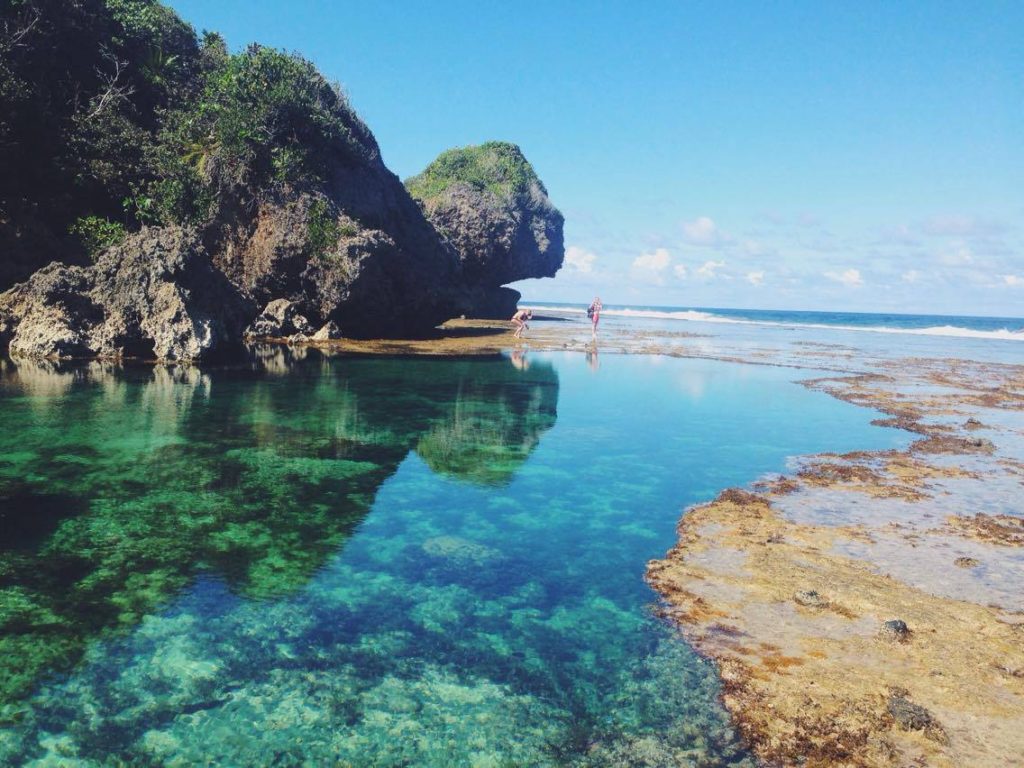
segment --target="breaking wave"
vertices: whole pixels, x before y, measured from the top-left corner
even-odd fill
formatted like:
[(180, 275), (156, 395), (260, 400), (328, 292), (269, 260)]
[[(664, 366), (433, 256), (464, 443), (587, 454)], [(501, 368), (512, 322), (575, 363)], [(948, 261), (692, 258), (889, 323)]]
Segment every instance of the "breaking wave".
[[(845, 323), (818, 323), (795, 320), (791, 321), (767, 320), (731, 317), (695, 310), (664, 310), (621, 308), (603, 310), (602, 315), (635, 318), (665, 319), (698, 322), (796, 328), (803, 328), (891, 334), (988, 339), (1024, 342), (1024, 328), (1013, 330), (1008, 328), (994, 329), (974, 329), (950, 324), (925, 327), (904, 327), (888, 325), (856, 325)], [(579, 307), (539, 305), (538, 310), (585, 315), (585, 309)]]

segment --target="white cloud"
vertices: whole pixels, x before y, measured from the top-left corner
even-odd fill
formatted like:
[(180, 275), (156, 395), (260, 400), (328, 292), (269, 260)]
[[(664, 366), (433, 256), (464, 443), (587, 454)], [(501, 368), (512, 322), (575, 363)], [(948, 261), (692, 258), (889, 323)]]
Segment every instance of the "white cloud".
[(564, 264), (571, 271), (582, 273), (592, 273), (596, 255), (577, 246), (572, 245), (567, 247), (564, 260)]
[(946, 252), (939, 257), (943, 264), (954, 266), (969, 264), (975, 260), (972, 252), (967, 246), (961, 246), (955, 250)]
[(642, 254), (634, 259), (633, 264), (633, 268), (655, 272), (660, 272), (669, 266), (671, 257), (667, 249), (663, 248), (658, 248), (650, 253)]
[(764, 270), (760, 270), (756, 271), (751, 271), (746, 274), (746, 278), (748, 282), (755, 286), (759, 286), (762, 285), (765, 275)]
[(678, 264), (674, 266), (673, 270), (676, 277), (681, 280), (686, 279), (688, 272), (686, 266), (682, 264)]
[(841, 283), (849, 287), (859, 287), (863, 285), (863, 280), (858, 269), (851, 268), (841, 272), (835, 271), (829, 271), (822, 273), (829, 279)]
[(1024, 276), (1022, 276), (1011, 274), (1002, 275), (1005, 285), (1012, 287), (1024, 287)]
[(907, 283), (914, 283), (918, 282), (922, 275), (920, 271), (911, 269), (905, 272), (901, 276), (902, 280)]
[(710, 217), (702, 216), (692, 221), (684, 222), (682, 226), (686, 239), (691, 243), (701, 245), (710, 245), (715, 243), (719, 240), (720, 236), (719, 230), (714, 222)]
[(719, 261), (707, 260), (702, 266), (697, 269), (697, 274), (701, 277), (707, 279), (713, 279), (716, 275), (716, 270), (725, 266), (725, 261)]

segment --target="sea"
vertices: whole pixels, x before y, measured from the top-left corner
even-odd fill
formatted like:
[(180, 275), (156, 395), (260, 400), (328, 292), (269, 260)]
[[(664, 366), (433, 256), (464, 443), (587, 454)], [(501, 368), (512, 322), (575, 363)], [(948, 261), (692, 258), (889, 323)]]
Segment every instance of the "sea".
[[(603, 316), (637, 319), (668, 320), (692, 323), (755, 325), (759, 326), (871, 333), (983, 339), (1024, 342), (1024, 318), (975, 316), (781, 310), (625, 305), (605, 304)], [(572, 313), (585, 313), (587, 306), (556, 302), (522, 302), (545, 310)]]

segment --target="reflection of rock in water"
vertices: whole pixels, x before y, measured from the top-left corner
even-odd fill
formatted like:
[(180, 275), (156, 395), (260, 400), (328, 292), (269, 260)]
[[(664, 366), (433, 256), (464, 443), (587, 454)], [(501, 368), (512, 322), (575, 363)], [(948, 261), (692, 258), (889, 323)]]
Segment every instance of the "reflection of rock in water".
[(5, 539), (0, 558), (0, 720), (45, 671), (75, 662), (90, 636), (132, 626), (189, 583), (202, 568), (213, 568), (238, 592), (257, 597), (296, 591), (340, 547), (369, 510), (379, 486), (414, 448), (434, 470), (484, 483), (506, 482), (555, 420), (558, 381), (552, 366), (536, 364), (527, 372), (514, 370), (504, 358), (471, 360), (325, 358), (313, 350), (299, 360), (289, 348), (273, 347), (274, 353), (256, 353), (253, 368), (201, 369), (192, 366), (123, 368), (106, 364), (70, 365), (26, 360), (0, 369), (0, 396), (10, 398), (0, 410), (0, 501)]
[(416, 444), (416, 451), (434, 471), (488, 485), (506, 484), (539, 442), (541, 434), (551, 428), (556, 420), (558, 391), (557, 376), (550, 364), (538, 364), (513, 374), (510, 380), (496, 381), (488, 377), (489, 371), (480, 376), (467, 377), (460, 385), (458, 393), (441, 418), (434, 422)]
[(287, 346), (279, 344), (257, 344), (249, 347), (249, 353), (255, 365), (267, 373), (285, 375), (292, 371), (294, 365), (305, 360), (308, 354), (308, 348), (300, 346)]

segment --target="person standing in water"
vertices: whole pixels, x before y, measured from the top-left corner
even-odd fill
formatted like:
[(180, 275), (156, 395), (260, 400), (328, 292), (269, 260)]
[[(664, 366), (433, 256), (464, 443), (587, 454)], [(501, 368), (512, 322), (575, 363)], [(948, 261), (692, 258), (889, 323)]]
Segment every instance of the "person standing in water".
[(600, 314), (602, 307), (601, 298), (596, 296), (590, 306), (588, 307), (587, 314), (592, 323), (592, 339), (596, 340), (596, 337)]
[(532, 319), (532, 310), (526, 309), (520, 309), (512, 316), (511, 321), (515, 329), (514, 338), (521, 338), (524, 330), (528, 328), (528, 320)]

